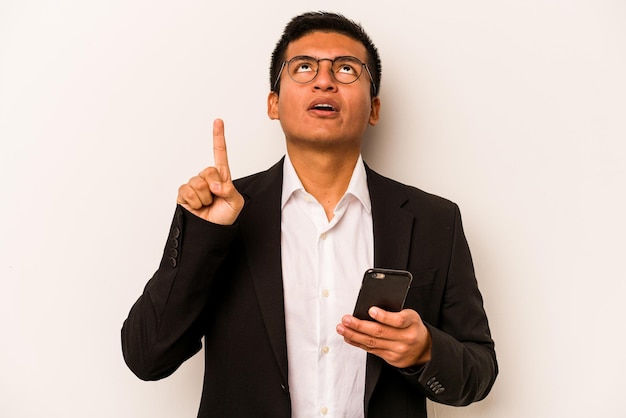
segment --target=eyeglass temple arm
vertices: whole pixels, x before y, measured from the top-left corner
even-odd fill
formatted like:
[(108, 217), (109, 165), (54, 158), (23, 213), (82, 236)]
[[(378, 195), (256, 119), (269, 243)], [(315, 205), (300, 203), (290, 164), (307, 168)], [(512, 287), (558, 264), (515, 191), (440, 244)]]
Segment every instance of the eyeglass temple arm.
[(281, 67), (274, 83), (271, 90), (275, 92), (279, 81), (285, 66), (287, 62), (285, 61), (283, 61)]

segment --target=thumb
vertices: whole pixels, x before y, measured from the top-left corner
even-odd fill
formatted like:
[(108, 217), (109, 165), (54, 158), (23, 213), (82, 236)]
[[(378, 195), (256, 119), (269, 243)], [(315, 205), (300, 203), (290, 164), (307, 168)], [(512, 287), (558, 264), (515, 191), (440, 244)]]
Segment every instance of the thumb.
[(236, 188), (230, 179), (223, 181), (215, 181), (210, 183), (209, 187), (212, 194), (225, 200), (229, 203), (238, 206), (243, 206), (243, 198)]

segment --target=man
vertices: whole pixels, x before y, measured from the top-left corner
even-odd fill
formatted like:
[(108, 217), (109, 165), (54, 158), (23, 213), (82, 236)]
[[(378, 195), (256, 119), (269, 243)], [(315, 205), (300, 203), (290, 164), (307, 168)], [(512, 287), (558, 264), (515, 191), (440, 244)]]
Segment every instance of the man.
[[(213, 132), (215, 166), (207, 168), (179, 188), (176, 211), (161, 264), (132, 309), (121, 331), (125, 361), (137, 376), (148, 381), (167, 377), (201, 348), (201, 338), (205, 339), (205, 377), (199, 417), (426, 417), (425, 398), (452, 405), (465, 405), (486, 397), (498, 374), (495, 352), (456, 204), (378, 175), (363, 163), (360, 152), (365, 129), (379, 121), (380, 60), (376, 48), (360, 26), (340, 15), (319, 12), (297, 16), (288, 25), (272, 56), (268, 116), (280, 121), (286, 138), (287, 156), (267, 171), (231, 181), (222, 120), (214, 121)], [(409, 270), (414, 278), (402, 312), (388, 312), (373, 306), (369, 313), (375, 321), (359, 320), (349, 314), (354, 306), (364, 271), (371, 266)]]

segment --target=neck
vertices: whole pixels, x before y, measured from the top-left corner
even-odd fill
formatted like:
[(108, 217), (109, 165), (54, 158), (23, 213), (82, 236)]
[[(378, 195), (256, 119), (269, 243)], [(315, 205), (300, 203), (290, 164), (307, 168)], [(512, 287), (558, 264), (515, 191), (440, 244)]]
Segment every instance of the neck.
[(349, 185), (353, 171), (360, 154), (358, 150), (347, 153), (328, 152), (308, 153), (303, 153), (288, 146), (287, 150), (291, 161), (297, 174), (305, 189), (309, 193), (322, 205), (329, 220), (333, 218), (333, 211), (339, 201), (345, 193)]

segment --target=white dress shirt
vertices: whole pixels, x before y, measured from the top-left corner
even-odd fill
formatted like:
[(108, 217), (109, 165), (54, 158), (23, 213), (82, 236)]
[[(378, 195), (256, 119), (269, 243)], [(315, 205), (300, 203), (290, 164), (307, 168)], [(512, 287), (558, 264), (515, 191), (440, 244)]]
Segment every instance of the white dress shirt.
[(288, 156), (285, 156), (282, 193), (281, 248), (288, 357), (289, 386), (293, 418), (331, 417), (340, 418), (363, 418), (365, 381), (366, 352), (347, 344), (335, 331), (343, 315), (352, 313), (365, 269), (373, 267), (373, 230), (370, 199), (364, 165), (361, 156), (356, 164), (347, 191), (334, 209), (334, 218), (329, 222), (322, 206), (314, 197), (305, 191)]

